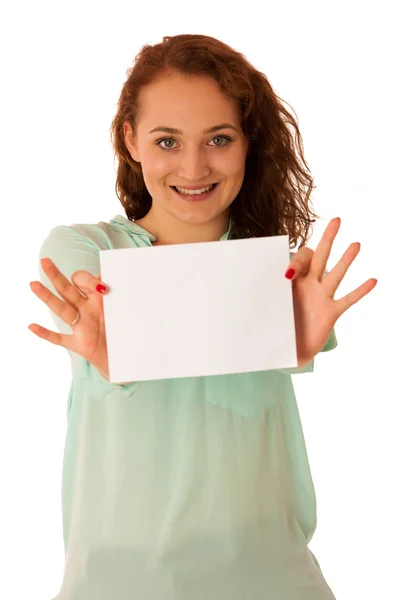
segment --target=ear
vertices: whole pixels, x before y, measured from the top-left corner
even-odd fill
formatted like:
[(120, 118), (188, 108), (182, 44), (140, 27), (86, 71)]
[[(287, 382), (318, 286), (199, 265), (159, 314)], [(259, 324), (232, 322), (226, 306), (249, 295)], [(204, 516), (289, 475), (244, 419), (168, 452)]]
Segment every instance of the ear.
[(127, 148), (130, 154), (134, 161), (140, 162), (139, 152), (138, 151), (135, 136), (134, 136), (131, 124), (126, 120), (123, 125), (124, 139)]

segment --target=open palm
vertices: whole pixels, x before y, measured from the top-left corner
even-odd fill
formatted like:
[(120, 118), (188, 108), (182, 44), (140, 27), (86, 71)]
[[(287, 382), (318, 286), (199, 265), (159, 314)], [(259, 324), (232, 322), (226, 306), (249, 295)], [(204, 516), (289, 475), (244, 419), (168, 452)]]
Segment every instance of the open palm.
[[(72, 284), (61, 272), (50, 258), (43, 258), (41, 262), (43, 270), (61, 297), (61, 300), (39, 281), (30, 282), (31, 290), (54, 314), (71, 327), (72, 335), (52, 331), (35, 323), (31, 324), (29, 328), (35, 335), (44, 339), (53, 344), (61, 346), (81, 356), (93, 365), (103, 376), (108, 378), (108, 361), (104, 317), (103, 299), (100, 293), (96, 290), (96, 286), (103, 283), (100, 279), (83, 270), (75, 272), (71, 277)], [(80, 318), (74, 323), (78, 314)]]
[(373, 289), (377, 283), (377, 279), (370, 279), (354, 290), (338, 300), (334, 300), (334, 295), (350, 266), (361, 249), (358, 242), (351, 244), (333, 269), (325, 275), (327, 262), (330, 254), (333, 242), (340, 227), (340, 218), (335, 218), (330, 221), (315, 251), (305, 247), (301, 248), (292, 259), (290, 266), (296, 271), (293, 280), (293, 299), (296, 335), (298, 367), (309, 363), (324, 346), (337, 320), (348, 308), (356, 303)]

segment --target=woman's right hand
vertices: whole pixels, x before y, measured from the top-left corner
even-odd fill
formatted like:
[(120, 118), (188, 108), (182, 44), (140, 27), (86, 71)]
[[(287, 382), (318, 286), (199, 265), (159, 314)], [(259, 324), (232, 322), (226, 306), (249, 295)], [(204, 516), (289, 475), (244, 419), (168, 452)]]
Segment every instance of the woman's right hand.
[[(71, 277), (73, 284), (66, 278), (49, 258), (42, 258), (41, 263), (43, 270), (63, 300), (55, 295), (39, 281), (30, 282), (31, 289), (36, 296), (46, 304), (48, 308), (72, 328), (73, 334), (68, 335), (51, 331), (37, 324), (32, 324), (28, 327), (35, 335), (48, 341), (53, 344), (61, 346), (81, 356), (97, 369), (102, 376), (108, 379), (109, 375), (102, 294), (95, 289), (99, 284), (106, 287), (100, 279), (95, 277), (87, 271), (76, 271)], [(74, 325), (73, 322), (79, 314), (79, 318)]]

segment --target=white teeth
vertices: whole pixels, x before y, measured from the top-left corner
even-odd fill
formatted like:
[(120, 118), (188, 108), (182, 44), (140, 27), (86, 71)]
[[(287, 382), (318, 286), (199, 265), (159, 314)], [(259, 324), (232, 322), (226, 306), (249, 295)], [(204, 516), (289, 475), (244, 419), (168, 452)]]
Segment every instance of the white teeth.
[(210, 191), (212, 189), (213, 185), (211, 185), (202, 189), (196, 190), (186, 190), (185, 188), (181, 188), (176, 186), (175, 187), (179, 193), (190, 195), (197, 195), (206, 192)]

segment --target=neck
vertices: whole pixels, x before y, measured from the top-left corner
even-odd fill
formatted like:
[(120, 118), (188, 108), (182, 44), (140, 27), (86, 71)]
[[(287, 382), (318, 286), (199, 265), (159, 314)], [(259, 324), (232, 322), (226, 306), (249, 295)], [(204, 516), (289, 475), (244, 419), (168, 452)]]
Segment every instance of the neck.
[(193, 223), (182, 223), (170, 215), (163, 214), (161, 219), (151, 208), (149, 212), (144, 218), (135, 221), (136, 223), (154, 235), (157, 238), (153, 245), (163, 245), (218, 241), (228, 229), (229, 223), (229, 211), (219, 215), (213, 221), (199, 224)]

